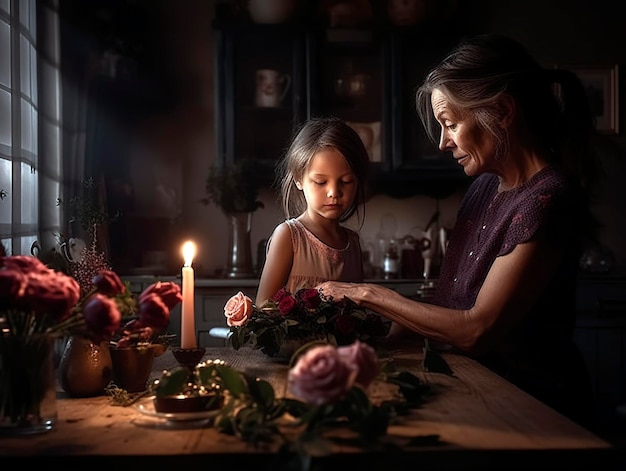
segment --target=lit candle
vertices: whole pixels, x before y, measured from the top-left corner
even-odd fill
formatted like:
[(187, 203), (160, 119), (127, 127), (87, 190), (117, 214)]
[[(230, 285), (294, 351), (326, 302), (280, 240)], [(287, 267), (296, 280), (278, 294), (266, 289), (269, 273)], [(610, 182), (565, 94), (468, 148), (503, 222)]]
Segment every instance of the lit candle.
[(194, 271), (191, 265), (196, 252), (196, 247), (193, 242), (188, 241), (183, 244), (182, 251), (184, 259), (184, 265), (182, 269), (182, 290), (181, 325), (181, 349), (187, 349), (196, 348), (195, 322), (194, 305)]

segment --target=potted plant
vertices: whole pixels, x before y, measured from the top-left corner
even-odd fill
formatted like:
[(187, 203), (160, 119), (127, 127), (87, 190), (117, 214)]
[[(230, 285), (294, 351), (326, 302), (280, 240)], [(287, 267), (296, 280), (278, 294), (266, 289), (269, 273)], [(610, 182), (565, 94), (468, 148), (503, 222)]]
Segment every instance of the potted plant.
[(226, 278), (248, 278), (256, 276), (252, 267), (251, 244), (250, 237), (252, 214), (258, 209), (264, 207), (263, 202), (259, 200), (259, 195), (262, 184), (260, 164), (255, 160), (243, 159), (228, 167), (211, 166), (206, 182), (206, 197), (200, 200), (204, 205), (213, 204), (222, 210), (229, 220), (228, 259), (226, 269)]

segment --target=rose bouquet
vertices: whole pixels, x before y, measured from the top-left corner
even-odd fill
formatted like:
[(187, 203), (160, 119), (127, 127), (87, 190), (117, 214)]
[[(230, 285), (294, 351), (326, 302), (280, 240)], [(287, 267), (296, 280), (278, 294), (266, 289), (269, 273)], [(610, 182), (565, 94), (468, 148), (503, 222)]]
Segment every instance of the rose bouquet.
[[(174, 283), (154, 283), (141, 293), (138, 300), (134, 300), (127, 287), (112, 270), (104, 270), (93, 277), (91, 288), (81, 290), (81, 286), (75, 278), (47, 267), (38, 258), (30, 256), (0, 256), (0, 428), (17, 429), (25, 422), (42, 422), (41, 403), (50, 390), (55, 394), (54, 370), (52, 366), (52, 339), (68, 336), (85, 336), (96, 342), (116, 339), (116, 346), (137, 345), (150, 342), (154, 335), (168, 325), (171, 309), (182, 300), (179, 286)], [(122, 326), (123, 314), (135, 317)]]
[[(172, 282), (156, 282), (144, 290), (135, 301), (127, 287), (113, 270), (104, 270), (93, 277), (91, 289), (82, 291), (79, 283), (72, 277), (49, 268), (34, 256), (8, 256), (0, 258), (0, 324), (2, 331), (0, 342), (7, 337), (25, 337), (37, 334), (59, 337), (71, 335), (85, 335), (96, 341), (109, 340), (117, 336), (116, 346), (127, 346), (149, 341), (155, 333), (167, 327), (171, 309), (182, 301), (180, 286)], [(122, 318), (133, 317), (128, 323), (122, 326)]]
[(331, 299), (322, 298), (316, 289), (304, 288), (293, 294), (284, 288), (258, 308), (249, 297), (240, 292), (231, 297), (225, 305), (224, 312), (230, 331), (229, 339), (233, 348), (237, 350), (243, 346), (259, 349), (268, 356), (277, 357), (288, 343), (303, 344), (314, 341), (336, 345), (347, 345), (357, 340), (370, 344), (374, 344), (389, 332), (390, 322), (375, 313), (369, 312), (350, 301), (335, 302)]

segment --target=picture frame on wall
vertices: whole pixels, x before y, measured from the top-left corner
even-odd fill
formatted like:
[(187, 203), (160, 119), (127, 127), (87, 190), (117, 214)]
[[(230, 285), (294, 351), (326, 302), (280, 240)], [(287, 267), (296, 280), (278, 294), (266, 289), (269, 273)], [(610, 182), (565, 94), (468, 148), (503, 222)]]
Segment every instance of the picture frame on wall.
[(609, 65), (605, 66), (556, 66), (556, 68), (567, 69), (573, 72), (580, 78), (586, 91), (598, 131), (607, 134), (618, 134), (619, 130), (619, 108), (618, 85), (618, 65)]

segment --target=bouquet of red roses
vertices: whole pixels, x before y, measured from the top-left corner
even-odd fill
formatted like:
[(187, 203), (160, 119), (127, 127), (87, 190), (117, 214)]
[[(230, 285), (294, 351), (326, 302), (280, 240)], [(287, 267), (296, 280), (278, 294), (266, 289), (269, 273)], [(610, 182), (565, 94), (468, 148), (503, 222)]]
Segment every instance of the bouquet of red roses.
[[(59, 337), (67, 335), (82, 335), (90, 337), (95, 341), (108, 340), (116, 336), (120, 337), (116, 345), (123, 346), (149, 340), (153, 334), (168, 326), (171, 309), (182, 301), (180, 286), (172, 282), (157, 282), (147, 288), (135, 299), (116, 273), (110, 270), (103, 270), (93, 278), (91, 288), (83, 293), (79, 284), (73, 277), (49, 268), (36, 257), (28, 256), (0, 256), (0, 342), (6, 337), (25, 337), (37, 334)], [(127, 324), (122, 325), (122, 317), (134, 317)]]
[(290, 341), (301, 344), (313, 341), (319, 341), (336, 345), (348, 345), (357, 340), (373, 345), (379, 339), (387, 335), (391, 322), (376, 314), (365, 310), (349, 300), (338, 302), (321, 297), (317, 289), (307, 288), (302, 289), (293, 294), (284, 288), (260, 307), (254, 305), (251, 299), (240, 291), (227, 301), (224, 311), (230, 331), (229, 339), (233, 348), (237, 350), (243, 346), (259, 349), (270, 357), (278, 356), (283, 346)]

